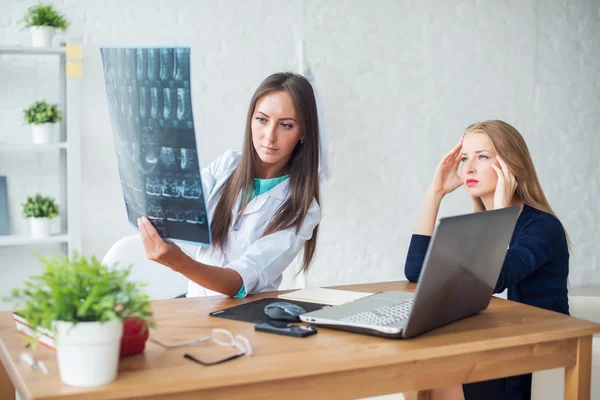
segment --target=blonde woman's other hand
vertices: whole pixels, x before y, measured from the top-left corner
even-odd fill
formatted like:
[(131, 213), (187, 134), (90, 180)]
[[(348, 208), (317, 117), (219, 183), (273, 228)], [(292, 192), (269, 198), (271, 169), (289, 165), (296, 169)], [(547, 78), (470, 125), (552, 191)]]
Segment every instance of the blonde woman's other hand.
[(498, 180), (495, 191), (494, 198), (494, 209), (499, 209), (511, 206), (514, 194), (518, 185), (516, 178), (506, 163), (501, 157), (497, 155), (496, 158), (498, 162), (499, 166), (492, 164), (492, 167), (498, 175)]

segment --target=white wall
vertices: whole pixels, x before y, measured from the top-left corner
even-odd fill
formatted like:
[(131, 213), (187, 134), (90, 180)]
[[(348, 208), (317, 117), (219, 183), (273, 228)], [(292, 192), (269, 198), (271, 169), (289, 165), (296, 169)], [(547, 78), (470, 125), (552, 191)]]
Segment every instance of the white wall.
[[(275, 71), (297, 69), (297, 40), (302, 37), (319, 93), (329, 158), (330, 178), (322, 190), (324, 215), (317, 258), (308, 277), (309, 286), (403, 279), (404, 258), (425, 190), (438, 160), (459, 138), (463, 128), (474, 121), (496, 118), (512, 123), (525, 136), (548, 198), (567, 228), (573, 241), (571, 285), (600, 287), (598, 244), (600, 240), (600, 217), (598, 204), (600, 177), (598, 166), (600, 113), (600, 4), (597, 0), (431, 1), (279, 1), (242, 1), (64, 0), (53, 2), (69, 16), (73, 25), (65, 37), (82, 38), (84, 53), (83, 100), (83, 194), (85, 219), (83, 244), (85, 253), (102, 256), (114, 241), (135, 231), (127, 223), (121, 196), (104, 91), (99, 45), (186, 45), (192, 47), (193, 105), (201, 165), (205, 165), (228, 148), (240, 148), (247, 105), (254, 90), (263, 78)], [(20, 126), (21, 108), (47, 89), (43, 77), (52, 66), (41, 60), (33, 66), (21, 59), (0, 58), (0, 136), (26, 133), (28, 128)], [(0, 0), (0, 45), (29, 43), (28, 33), (17, 24), (27, 4), (13, 0)], [(445, 200), (441, 215), (470, 212), (472, 207), (463, 188)], [(18, 263), (0, 257), (0, 292), (5, 292), (7, 279)], [(13, 162), (2, 154), (0, 174), (21, 174)], [(23, 189), (11, 187), (11, 212), (17, 213)], [(31, 252), (31, 248), (10, 249), (12, 257)], [(15, 231), (25, 230), (24, 221), (12, 224)]]

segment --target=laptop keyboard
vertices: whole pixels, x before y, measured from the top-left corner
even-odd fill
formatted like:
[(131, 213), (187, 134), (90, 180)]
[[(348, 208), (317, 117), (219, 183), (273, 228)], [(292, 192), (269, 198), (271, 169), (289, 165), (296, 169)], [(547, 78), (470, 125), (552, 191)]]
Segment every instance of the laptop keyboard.
[(383, 326), (393, 324), (402, 320), (408, 319), (411, 310), (413, 305), (413, 300), (412, 298), (404, 302), (394, 305), (383, 306), (372, 310), (362, 312), (341, 318), (341, 321), (367, 325)]

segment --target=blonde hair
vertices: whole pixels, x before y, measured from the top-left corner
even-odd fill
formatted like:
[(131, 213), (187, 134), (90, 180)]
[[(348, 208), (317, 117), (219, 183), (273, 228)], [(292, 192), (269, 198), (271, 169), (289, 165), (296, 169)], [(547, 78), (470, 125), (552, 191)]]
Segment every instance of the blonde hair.
[[(490, 138), (497, 153), (506, 163), (516, 178), (518, 183), (515, 195), (516, 199), (521, 200), (532, 207), (544, 212), (551, 214), (558, 218), (549, 203), (541, 187), (532, 159), (525, 141), (522, 136), (514, 127), (507, 123), (499, 120), (487, 120), (489, 121), (478, 122), (468, 126), (465, 130), (464, 136), (473, 133), (478, 133), (485, 134)], [(485, 206), (480, 198), (473, 198), (474, 207), (476, 212), (485, 211)], [(570, 239), (565, 229), (566, 238), (570, 248)]]

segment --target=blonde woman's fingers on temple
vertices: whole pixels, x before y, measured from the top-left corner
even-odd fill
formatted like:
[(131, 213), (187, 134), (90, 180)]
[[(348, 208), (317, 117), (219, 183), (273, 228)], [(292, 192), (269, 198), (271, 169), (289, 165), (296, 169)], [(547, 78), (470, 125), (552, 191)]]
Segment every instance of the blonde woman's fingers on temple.
[(492, 168), (494, 169), (497, 174), (499, 179), (504, 179), (504, 174), (502, 169), (494, 164), (491, 164)]
[(514, 175), (512, 171), (506, 162), (501, 158), (500, 157), (500, 162), (503, 170), (507, 179), (514, 183), (516, 180)]
[(497, 155), (496, 158), (506, 177), (511, 176), (512, 176), (512, 172), (506, 163), (501, 157)]

